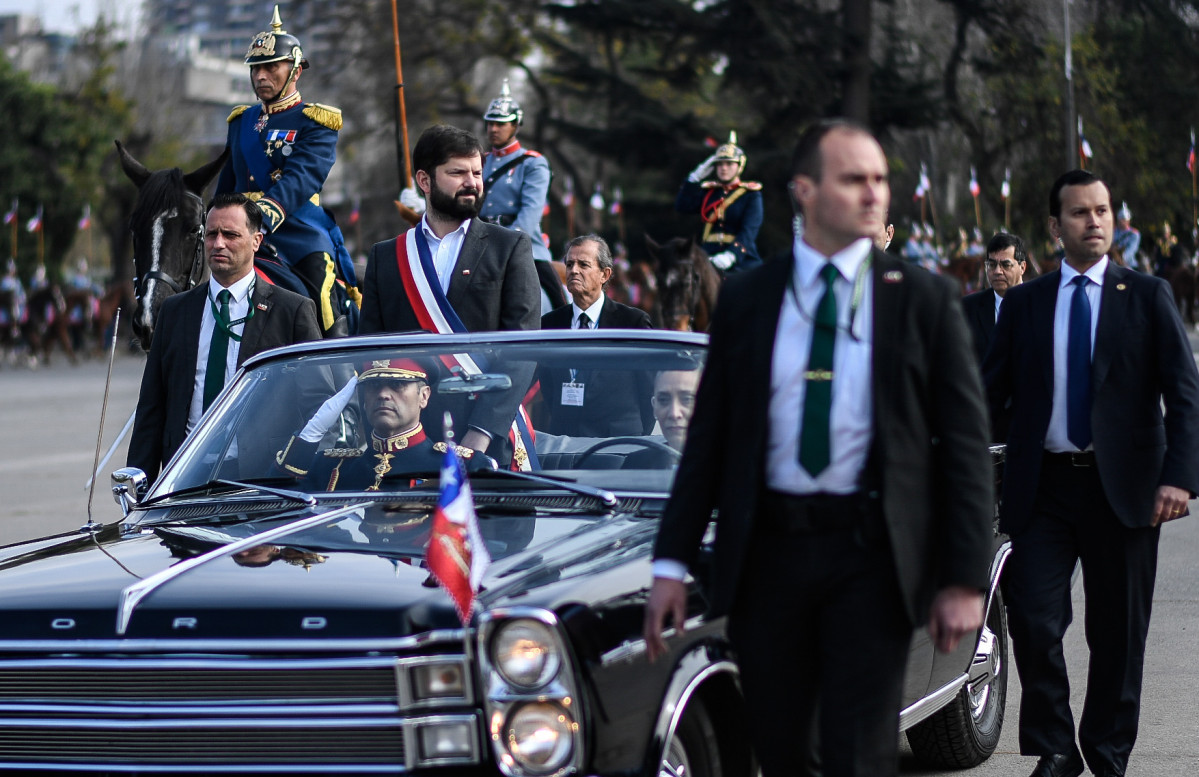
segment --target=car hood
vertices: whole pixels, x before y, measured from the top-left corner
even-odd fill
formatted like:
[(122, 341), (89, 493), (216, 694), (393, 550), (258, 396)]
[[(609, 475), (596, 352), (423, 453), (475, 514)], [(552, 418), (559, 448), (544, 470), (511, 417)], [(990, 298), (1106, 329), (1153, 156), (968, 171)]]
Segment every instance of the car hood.
[[(70, 535), (7, 548), (0, 558), (0, 615), (7, 623), (0, 641), (282, 639), (388, 639), (461, 626), (453, 607), (424, 564), (421, 539), (371, 536), (371, 541), (358, 543), (351, 526), (344, 527), (347, 537), (328, 538), (304, 532), (277, 542), (267, 552), (247, 557), (217, 554), (156, 586), (131, 606), (128, 589), (149, 577), (279, 523), (261, 521), (252, 528), (184, 526), (161, 527), (108, 525), (95, 535)], [(594, 515), (490, 517), (483, 511), (481, 523), (493, 561), (483, 581), (477, 604), (484, 609), (515, 602), (548, 606), (569, 596), (574, 580), (594, 585), (597, 573), (614, 572), (633, 560), (646, 566), (657, 522), (626, 515)], [(123, 631), (117, 626), (123, 609), (126, 623)]]

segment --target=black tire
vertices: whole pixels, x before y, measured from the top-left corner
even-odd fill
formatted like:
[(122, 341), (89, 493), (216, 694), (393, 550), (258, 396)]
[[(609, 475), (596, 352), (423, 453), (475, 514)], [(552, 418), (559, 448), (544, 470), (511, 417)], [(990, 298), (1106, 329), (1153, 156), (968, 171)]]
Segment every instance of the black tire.
[[(993, 642), (988, 654), (991, 658), (970, 668), (970, 679), (950, 704), (907, 731), (908, 742), (917, 758), (931, 765), (949, 768), (971, 768), (985, 761), (995, 750), (1000, 738), (1005, 710), (1008, 674), (1008, 641), (1006, 612), (1000, 592), (996, 589), (979, 646), (991, 635)], [(976, 656), (984, 651), (975, 649)]]
[(722, 777), (722, 773), (718, 737), (710, 717), (701, 702), (693, 700), (688, 706), (668, 745), (666, 755), (658, 771), (658, 777), (674, 777), (679, 774), (685, 777)]

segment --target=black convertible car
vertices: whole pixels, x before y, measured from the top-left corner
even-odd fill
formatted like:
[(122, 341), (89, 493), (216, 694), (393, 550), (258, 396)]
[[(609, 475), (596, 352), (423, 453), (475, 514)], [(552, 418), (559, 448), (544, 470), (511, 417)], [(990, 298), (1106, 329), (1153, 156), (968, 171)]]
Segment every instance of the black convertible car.
[[(312, 343), (265, 353), (248, 363), (152, 487), (136, 469), (114, 472), (114, 493), (125, 514), (115, 522), (0, 549), (0, 770), (109, 773), (260, 773), (518, 775), (753, 775), (755, 768), (743, 733), (738, 674), (720, 621), (706, 619), (700, 567), (685, 635), (670, 638), (671, 654), (650, 665), (640, 635), (653, 542), (706, 354), (705, 335), (600, 330), (449, 336), (377, 336)], [(1000, 736), (1007, 676), (1006, 622), (997, 584), (1008, 546), (997, 534), (986, 627), (951, 656), (935, 654), (925, 632), (913, 641), (901, 726), (917, 755), (941, 765), (971, 766), (990, 756)], [(466, 626), (425, 562), (448, 423), (461, 436), (489, 419), (510, 418), (520, 405), (528, 420), (492, 433), (499, 461), (477, 456), (468, 462), (479, 531), (491, 559)], [(415, 405), (422, 433), (388, 426)]]

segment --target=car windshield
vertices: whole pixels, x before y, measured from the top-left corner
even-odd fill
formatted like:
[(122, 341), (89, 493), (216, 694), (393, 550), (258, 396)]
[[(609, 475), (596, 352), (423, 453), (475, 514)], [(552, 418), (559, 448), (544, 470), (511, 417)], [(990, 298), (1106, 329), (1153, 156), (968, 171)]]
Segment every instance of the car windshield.
[(467, 468), (489, 483), (501, 481), (483, 470), (518, 469), (613, 490), (668, 491), (685, 437), (706, 353), (705, 338), (662, 334), (621, 337), (592, 332), (547, 336), (536, 333), (504, 339), (425, 337), (351, 339), (260, 361), (245, 371), (195, 430), (149, 496), (153, 500), (188, 490), (189, 495), (224, 492), (238, 484), (254, 484), (309, 493), (411, 490), (435, 481), (447, 447), (447, 418), (454, 442), (486, 445), (488, 456), (475, 454), (466, 459)]

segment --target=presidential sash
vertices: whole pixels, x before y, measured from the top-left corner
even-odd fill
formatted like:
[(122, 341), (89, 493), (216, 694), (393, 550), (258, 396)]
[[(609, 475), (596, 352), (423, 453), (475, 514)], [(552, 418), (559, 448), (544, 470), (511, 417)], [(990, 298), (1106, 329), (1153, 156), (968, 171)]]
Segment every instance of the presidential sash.
[[(422, 329), (439, 334), (464, 333), (470, 332), (455, 312), (440, 284), (427, 240), (419, 224), (406, 232), (396, 240), (396, 256), (399, 273), (404, 290)], [(508, 434), (513, 447), (512, 470), (540, 469), (534, 446), (535, 436), (522, 402)], [(477, 375), (488, 367), (466, 353), (442, 357), (447, 367), (459, 366), (469, 375)]]

